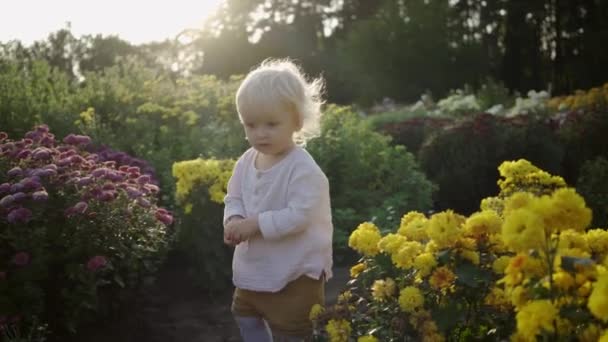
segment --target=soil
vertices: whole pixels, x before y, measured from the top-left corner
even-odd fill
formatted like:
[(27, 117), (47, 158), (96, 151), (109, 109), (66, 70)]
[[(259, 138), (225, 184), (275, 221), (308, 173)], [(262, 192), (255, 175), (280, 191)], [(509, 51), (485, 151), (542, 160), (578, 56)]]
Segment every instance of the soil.
[[(238, 329), (233, 320), (230, 311), (232, 288), (227, 288), (225, 292), (211, 297), (201, 292), (200, 288), (194, 286), (185, 268), (180, 268), (165, 266), (160, 271), (156, 281), (142, 290), (142, 294), (135, 299), (116, 316), (106, 321), (86, 329), (77, 335), (74, 341), (100, 342), (137, 342), (141, 341), (152, 342), (236, 342), (241, 340)], [(334, 303), (338, 295), (348, 280), (349, 272), (347, 267), (334, 267), (334, 278), (329, 280), (326, 286), (326, 304)]]

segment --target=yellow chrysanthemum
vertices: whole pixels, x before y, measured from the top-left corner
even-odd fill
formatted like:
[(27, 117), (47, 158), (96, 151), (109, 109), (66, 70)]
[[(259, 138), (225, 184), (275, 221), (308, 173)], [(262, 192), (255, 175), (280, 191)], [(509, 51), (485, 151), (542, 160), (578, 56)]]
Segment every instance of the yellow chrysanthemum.
[(430, 274), (433, 268), (437, 266), (437, 261), (432, 253), (427, 253), (425, 252), (415, 257), (414, 262), (414, 266), (418, 272), (418, 276), (424, 277)]
[(400, 224), (401, 228), (407, 225), (413, 221), (417, 219), (425, 219), (426, 217), (423, 213), (415, 211), (411, 211), (407, 213), (401, 218)]
[(427, 228), (428, 220), (426, 217), (417, 215), (407, 219), (403, 218), (400, 227), (397, 233), (409, 239), (414, 241), (418, 241), (422, 242), (428, 239)]
[(505, 206), (503, 214), (506, 215), (515, 210), (525, 208), (530, 206), (538, 199), (534, 195), (528, 192), (522, 191), (521, 192), (517, 192), (510, 196), (505, 200)]
[(379, 251), (378, 244), (381, 238), (380, 232), (377, 226), (370, 222), (364, 222), (359, 225), (351, 234), (349, 238), (348, 245), (353, 249), (365, 256), (373, 256), (377, 255)]
[(449, 210), (432, 215), (429, 220), (427, 234), (436, 243), (439, 248), (448, 248), (453, 246), (458, 241), (462, 234), (462, 231), (460, 227), (464, 222), (465, 218), (462, 216), (457, 214), (450, 210)]
[(505, 219), (502, 229), (502, 237), (505, 244), (508, 247), (512, 250), (517, 252), (522, 251), (527, 251), (531, 249), (535, 249), (539, 250), (545, 247), (545, 239), (544, 222), (538, 215), (526, 209), (518, 209), (511, 212)]
[(400, 291), (399, 300), (399, 304), (402, 311), (410, 313), (415, 311), (420, 308), (424, 305), (424, 298), (421, 292), (417, 287), (409, 286), (404, 288)]
[(359, 274), (365, 270), (366, 268), (366, 267), (365, 263), (357, 263), (357, 264), (351, 267), (350, 270), (350, 274), (351, 278), (357, 278)]
[(317, 319), (319, 316), (325, 312), (325, 308), (322, 305), (318, 304), (314, 304), (311, 308), (309, 315), (309, 319), (312, 321)]
[(593, 253), (602, 254), (608, 253), (608, 231), (603, 229), (591, 229), (586, 232), (586, 239), (589, 246)]
[(562, 291), (566, 291), (570, 289), (575, 286), (575, 281), (574, 277), (567, 272), (563, 271), (559, 271), (553, 274), (553, 283), (556, 287)]
[(483, 210), (483, 211), (475, 213), (472, 215), (465, 221), (464, 226), (465, 235), (473, 237), (476, 239), (486, 236), (485, 235), (499, 232), (502, 224), (502, 220), (494, 210)]
[(414, 266), (414, 258), (422, 252), (422, 244), (416, 241), (405, 241), (401, 246), (398, 251), (392, 254), (392, 260), (395, 265), (399, 268), (404, 269), (408, 269)]
[(381, 238), (378, 244), (378, 247), (381, 251), (392, 255), (392, 254), (396, 253), (407, 240), (404, 236), (397, 234), (390, 233), (385, 236)]
[(378, 342), (378, 339), (375, 337), (371, 335), (365, 335), (367, 336), (362, 336), (357, 339), (357, 342)]
[(593, 286), (593, 289), (588, 299), (587, 306), (593, 315), (600, 320), (604, 322), (608, 322), (608, 274), (603, 274), (605, 275), (600, 276)]
[(480, 204), (480, 210), (484, 211), (487, 210), (491, 210), (501, 214), (502, 210), (503, 212), (504, 202), (501, 198), (497, 197), (487, 197), (483, 199), (482, 200)]
[(437, 290), (445, 291), (451, 289), (454, 285), (456, 279), (456, 275), (446, 266), (442, 266), (434, 270), (429, 280), (429, 285), (433, 288)]
[(505, 272), (506, 267), (509, 265), (511, 258), (510, 256), (502, 256), (493, 261), (492, 267), (493, 271), (497, 274), (504, 274)]
[(373, 284), (371, 288), (372, 293), (372, 297), (377, 301), (382, 302), (388, 298), (392, 297), (396, 290), (396, 285), (395, 281), (391, 278), (387, 278), (384, 280), (376, 280)]
[(343, 319), (333, 319), (328, 322), (326, 326), (326, 330), (329, 336), (331, 342), (346, 342), (349, 340), (350, 336), (352, 330), (349, 322)]
[(583, 231), (590, 224), (592, 217), (591, 209), (587, 208), (584, 199), (571, 188), (562, 188), (555, 191), (550, 198), (550, 204), (547, 208), (546, 213), (543, 213), (543, 218), (551, 228), (561, 231), (571, 229), (578, 231)]
[(517, 327), (517, 332), (527, 338), (534, 339), (537, 335), (543, 331), (552, 332), (554, 331), (554, 321), (558, 315), (558, 309), (548, 300), (535, 300), (526, 304), (520, 309), (516, 315)]
[(527, 290), (522, 286), (516, 286), (506, 291), (506, 293), (509, 297), (512, 305), (517, 308), (520, 308), (527, 303), (528, 303), (529, 295)]

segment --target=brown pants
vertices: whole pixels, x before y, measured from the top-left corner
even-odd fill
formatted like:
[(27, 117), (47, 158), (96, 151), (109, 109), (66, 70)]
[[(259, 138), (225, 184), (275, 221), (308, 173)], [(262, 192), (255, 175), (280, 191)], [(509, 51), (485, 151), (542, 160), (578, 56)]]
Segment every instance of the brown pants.
[(268, 324), (274, 335), (290, 336), (307, 338), (312, 335), (312, 326), (309, 316), (311, 308), (314, 304), (324, 304), (325, 297), (324, 290), (324, 277), (318, 280), (306, 276), (302, 276), (287, 284), (283, 289), (276, 293), (252, 291), (236, 288), (231, 308), (233, 315), (240, 317), (256, 317), (263, 318)]

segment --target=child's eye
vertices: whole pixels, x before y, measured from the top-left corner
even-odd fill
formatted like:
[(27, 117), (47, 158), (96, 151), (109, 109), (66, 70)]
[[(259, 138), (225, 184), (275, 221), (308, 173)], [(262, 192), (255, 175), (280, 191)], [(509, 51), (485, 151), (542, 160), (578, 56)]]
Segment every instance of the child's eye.
[(245, 126), (248, 128), (252, 128), (255, 126), (253, 124), (249, 123), (245, 123)]
[(271, 122), (267, 124), (271, 127), (274, 127), (278, 125), (278, 123), (276, 122)]

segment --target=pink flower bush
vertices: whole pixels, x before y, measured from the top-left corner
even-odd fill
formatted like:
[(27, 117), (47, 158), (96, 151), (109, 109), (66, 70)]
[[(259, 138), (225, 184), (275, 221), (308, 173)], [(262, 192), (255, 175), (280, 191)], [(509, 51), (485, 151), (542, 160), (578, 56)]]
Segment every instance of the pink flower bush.
[[(77, 326), (83, 312), (91, 313), (100, 302), (95, 291), (72, 291), (76, 288), (96, 289), (101, 286), (119, 288), (136, 286), (145, 275), (155, 271), (167, 252), (173, 217), (169, 211), (157, 206), (160, 190), (153, 170), (147, 162), (107, 148), (96, 149), (90, 137), (72, 134), (59, 141), (45, 124), (26, 133), (22, 139), (12, 140), (5, 132), (0, 132), (0, 247), (0, 299), (0, 317), (10, 318), (22, 314), (26, 321), (33, 317), (65, 325), (51, 326), (50, 331)], [(49, 320), (49, 310), (43, 306), (49, 302), (59, 305), (64, 318)]]

